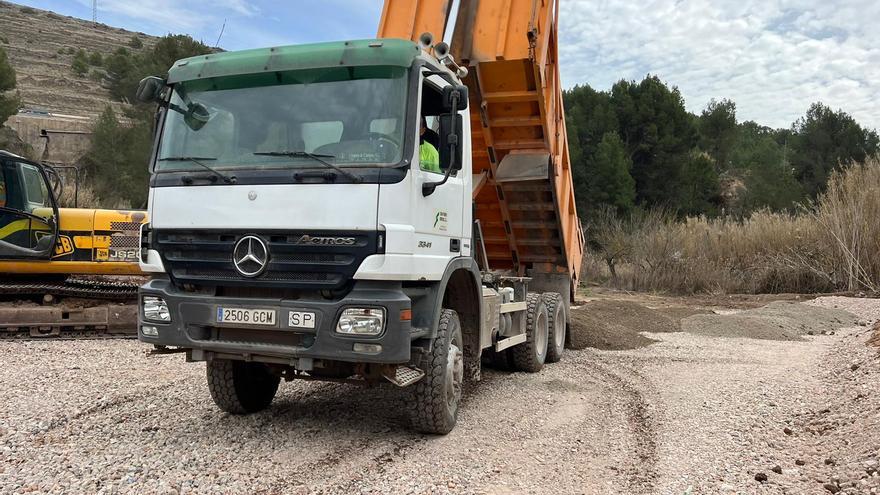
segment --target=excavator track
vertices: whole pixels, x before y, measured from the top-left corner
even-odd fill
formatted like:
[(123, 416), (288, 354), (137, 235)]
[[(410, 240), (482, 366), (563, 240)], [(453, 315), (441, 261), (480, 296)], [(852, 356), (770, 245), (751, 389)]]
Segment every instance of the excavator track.
[[(137, 338), (137, 283), (73, 279), (62, 281), (31, 281), (25, 280), (0, 282), (0, 336), (0, 340), (67, 340)], [(34, 299), (42, 299), (40, 304)]]
[(0, 282), (0, 295), (31, 296), (49, 295), (60, 297), (74, 297), (92, 299), (121, 300), (136, 300), (138, 285), (132, 283), (69, 279), (61, 282)]

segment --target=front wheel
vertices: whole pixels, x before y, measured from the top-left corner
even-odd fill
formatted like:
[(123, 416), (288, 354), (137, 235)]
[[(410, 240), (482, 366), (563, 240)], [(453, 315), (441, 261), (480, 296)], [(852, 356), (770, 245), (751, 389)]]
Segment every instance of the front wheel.
[(207, 362), (206, 370), (208, 387), (213, 400), (220, 409), (229, 413), (239, 415), (254, 413), (267, 408), (274, 398), (280, 382), (280, 377), (271, 373), (266, 364), (222, 359), (215, 359)]
[(434, 434), (448, 434), (456, 424), (458, 411), (461, 398), (464, 372), (464, 359), (461, 327), (457, 313), (450, 309), (442, 309), (437, 334), (432, 343), (431, 353), (425, 354), (419, 367), (425, 371), (425, 377), (413, 387), (413, 394), (409, 410), (413, 428), (420, 432)]

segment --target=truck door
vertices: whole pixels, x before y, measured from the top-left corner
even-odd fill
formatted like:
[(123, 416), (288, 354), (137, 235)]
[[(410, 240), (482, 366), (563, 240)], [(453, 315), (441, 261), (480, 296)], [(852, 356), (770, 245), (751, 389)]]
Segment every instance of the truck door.
[[(413, 170), (416, 193), (414, 218), (415, 238), (415, 254), (455, 257), (461, 255), (465, 232), (463, 221), (462, 208), (471, 206), (462, 202), (465, 190), (469, 185), (470, 171), (463, 168), (453, 173), (446, 183), (436, 188), (432, 194), (424, 197), (421, 192), (421, 185), (428, 182), (440, 181), (449, 166), (447, 153), (441, 153), (439, 148), (448, 145), (446, 136), (442, 135), (440, 123), (444, 115), (449, 116), (450, 111), (444, 108), (442, 102), (442, 88), (450, 84), (438, 76), (423, 74), (420, 91), (421, 97), (419, 116), (425, 118), (427, 128), (424, 133), (420, 132), (419, 142), (415, 155)], [(435, 165), (429, 162), (433, 155), (439, 163)], [(465, 136), (465, 129), (459, 128), (459, 136)], [(465, 149), (461, 156), (466, 156), (469, 150)], [(465, 141), (459, 138), (459, 147)], [(469, 168), (469, 160), (463, 161)]]

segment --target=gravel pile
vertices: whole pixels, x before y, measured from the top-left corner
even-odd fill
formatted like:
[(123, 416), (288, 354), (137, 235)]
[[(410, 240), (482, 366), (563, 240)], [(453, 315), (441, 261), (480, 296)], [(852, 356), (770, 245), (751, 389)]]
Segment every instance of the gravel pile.
[(571, 309), (570, 344), (573, 349), (584, 349), (588, 347), (604, 350), (621, 350), (634, 349), (655, 343), (657, 340), (643, 336), (641, 332), (665, 333), (679, 331), (677, 320), (640, 304), (628, 301), (596, 300)]
[(756, 309), (751, 309), (730, 314), (707, 314), (690, 316), (681, 321), (682, 330), (693, 334), (717, 337), (735, 337), (768, 340), (797, 341), (802, 340), (804, 335), (815, 335), (834, 331), (839, 328), (857, 325), (859, 318), (843, 309), (791, 302), (778, 301)]

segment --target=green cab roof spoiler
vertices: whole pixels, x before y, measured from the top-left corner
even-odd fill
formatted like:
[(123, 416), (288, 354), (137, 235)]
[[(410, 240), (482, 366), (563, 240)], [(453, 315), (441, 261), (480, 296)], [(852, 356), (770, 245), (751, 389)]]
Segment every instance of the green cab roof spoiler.
[(364, 40), (330, 42), (254, 49), (203, 55), (182, 59), (174, 63), (168, 74), (168, 83), (172, 84), (183, 81), (268, 72), (276, 72), (306, 69), (352, 66), (392, 66), (409, 67), (420, 52), (418, 45), (411, 41), (400, 39), (374, 39)]

